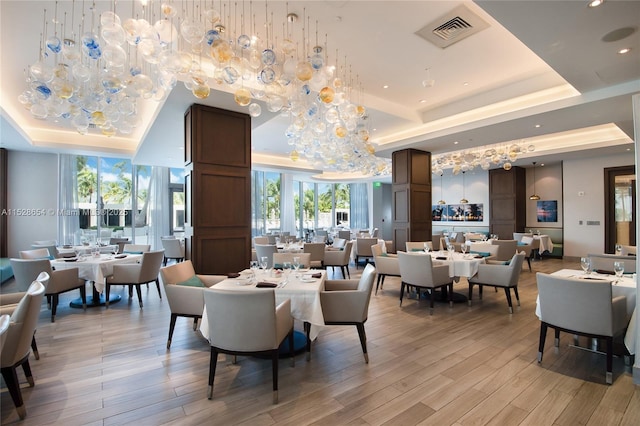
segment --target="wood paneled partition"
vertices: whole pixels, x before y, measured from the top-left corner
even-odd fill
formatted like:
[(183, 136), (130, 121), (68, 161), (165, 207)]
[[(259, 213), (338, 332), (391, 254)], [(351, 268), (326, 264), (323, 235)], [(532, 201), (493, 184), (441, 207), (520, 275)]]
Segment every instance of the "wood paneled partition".
[(525, 169), (518, 167), (513, 167), (509, 170), (499, 169), (494, 169), (489, 171), (490, 227), (490, 233), (498, 235), (500, 239), (512, 239), (514, 232), (522, 232), (526, 224), (526, 180)]
[(392, 174), (393, 229), (394, 250), (404, 250), (406, 241), (426, 241), (431, 240), (432, 230), (432, 216), (431, 153), (413, 149), (408, 149), (394, 152), (392, 158), (393, 169)]
[(251, 134), (250, 119), (248, 115), (206, 106), (194, 104), (185, 112), (185, 227), (186, 235), (185, 239), (186, 257), (192, 260), (197, 274), (223, 274), (247, 268), (251, 257)]

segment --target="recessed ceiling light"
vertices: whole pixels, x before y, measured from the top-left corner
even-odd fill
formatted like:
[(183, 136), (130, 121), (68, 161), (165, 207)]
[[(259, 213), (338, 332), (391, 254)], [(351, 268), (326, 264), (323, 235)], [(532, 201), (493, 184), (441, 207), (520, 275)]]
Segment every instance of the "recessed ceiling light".
[(463, 85), (463, 86), (467, 86), (470, 84), (468, 82), (464, 82)]
[(542, 126), (539, 124), (535, 124), (534, 128), (535, 126), (535, 128), (539, 128)]
[(421, 103), (425, 103), (428, 102), (424, 99), (422, 99), (418, 102)]
[(386, 89), (389, 87), (388, 85), (384, 85), (383, 88)]
[(373, 128), (372, 131), (377, 131), (377, 128)]
[(593, 0), (589, 1), (588, 5), (590, 8), (594, 8), (599, 6), (605, 1), (603, 0)]
[(454, 145), (457, 145), (459, 142), (458, 141), (454, 141)]
[(630, 50), (631, 52), (631, 48), (624, 48), (622, 49), (621, 49), (616, 53), (621, 54), (625, 54), (629, 52)]

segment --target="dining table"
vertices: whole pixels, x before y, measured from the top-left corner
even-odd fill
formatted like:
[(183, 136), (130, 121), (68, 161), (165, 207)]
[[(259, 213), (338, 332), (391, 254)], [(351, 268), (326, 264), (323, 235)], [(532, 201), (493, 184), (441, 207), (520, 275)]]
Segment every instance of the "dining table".
[[(600, 279), (612, 282), (612, 297), (625, 296), (627, 305), (627, 317), (629, 324), (625, 335), (624, 342), (627, 349), (631, 355), (635, 355), (635, 350), (636, 334), (635, 330), (637, 279), (636, 274), (626, 274), (621, 278), (617, 278), (615, 275), (592, 272), (588, 274), (581, 270), (567, 269), (562, 269), (550, 274), (554, 276), (590, 279)], [(536, 314), (539, 318), (541, 314), (539, 302), (539, 298), (536, 299)]]
[[(116, 264), (124, 264), (137, 263), (142, 259), (142, 255), (138, 254), (123, 254), (117, 255), (101, 253), (98, 257), (91, 254), (78, 256), (73, 258), (63, 258), (52, 260), (51, 264), (54, 269), (65, 269), (78, 268), (78, 277), (92, 282), (92, 296), (87, 296), (87, 306), (99, 306), (105, 304), (103, 292), (106, 286), (105, 279), (109, 276), (113, 274), (113, 266)], [(116, 294), (110, 294), (109, 303), (116, 303), (121, 300), (121, 296)], [(70, 306), (77, 308), (82, 308), (82, 302), (79, 298), (72, 301)]]
[(545, 234), (537, 235), (532, 235), (534, 239), (539, 241), (539, 247), (538, 251), (539, 255), (541, 255), (545, 252), (552, 253), (554, 248), (554, 245), (549, 235), (543, 235)]
[[(62, 257), (67, 257), (79, 254), (87, 255), (92, 253), (96, 249), (96, 245), (62, 245), (55, 248)], [(101, 253), (109, 254), (114, 252), (118, 247), (118, 245), (107, 245), (109, 244), (97, 246)]]
[[(241, 271), (238, 277), (228, 278), (214, 285), (213, 288), (237, 291), (241, 292), (265, 288), (270, 288), (274, 290), (277, 305), (288, 299), (291, 301), (291, 313), (294, 319), (302, 321), (309, 337), (302, 335), (303, 339), (296, 338), (295, 348), (297, 352), (307, 346), (308, 353), (310, 349), (310, 342), (316, 339), (320, 331), (325, 325), (320, 298), (320, 294), (324, 289), (324, 285), (326, 278), (326, 270), (299, 270), (297, 273), (293, 271), (282, 271), (276, 275), (273, 270), (260, 270), (255, 271), (247, 270)], [(206, 306), (200, 324), (200, 332), (205, 338), (209, 339), (209, 330), (206, 310)], [(265, 285), (274, 287), (261, 287)], [(304, 345), (300, 345), (300, 340)], [(302, 333), (297, 332), (298, 336)]]

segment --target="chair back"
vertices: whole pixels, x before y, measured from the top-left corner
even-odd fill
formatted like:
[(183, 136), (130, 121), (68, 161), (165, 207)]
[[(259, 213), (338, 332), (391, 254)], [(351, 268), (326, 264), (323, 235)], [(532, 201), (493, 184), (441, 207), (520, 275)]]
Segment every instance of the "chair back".
[(277, 244), (276, 243), (276, 238), (280, 238), (276, 235), (267, 235), (266, 237), (268, 241), (268, 244), (273, 245)]
[(184, 247), (179, 239), (163, 239), (161, 240), (165, 253), (165, 257), (170, 258), (184, 258)]
[(496, 260), (501, 261), (506, 261), (510, 260), (513, 256), (517, 249), (517, 240), (491, 240), (491, 244), (499, 246), (498, 251), (496, 255)]
[(345, 239), (336, 237), (336, 238), (333, 239), (332, 247), (336, 249), (343, 249), (345, 246), (347, 242)]
[(372, 232), (371, 233), (371, 237), (374, 238), (378, 238), (379, 236), (379, 228), (374, 228)]
[(53, 259), (60, 257), (54, 240), (49, 244), (32, 244), (31, 248), (34, 249), (47, 249), (49, 253), (50, 258)]
[(366, 256), (372, 257), (373, 255), (371, 251), (371, 246), (378, 243), (378, 238), (356, 238), (356, 254), (363, 257)]
[(267, 257), (268, 261), (268, 265), (267, 268), (273, 268), (273, 254), (278, 252), (276, 245), (266, 244), (256, 244), (255, 247), (257, 259), (260, 262), (262, 257)]
[(464, 234), (465, 241), (481, 241), (485, 236), (484, 234), (480, 233), (473, 232), (469, 232)]
[(324, 258), (326, 245), (322, 242), (318, 243), (314, 242), (315, 243), (305, 243), (303, 247), (303, 253), (310, 253), (310, 262), (323, 262)]
[(10, 316), (8, 315), (1, 315), (0, 318), (0, 354), (2, 351), (2, 347), (4, 346), (4, 342), (6, 337), (6, 333), (8, 330), (10, 322)]
[(498, 245), (494, 245), (488, 242), (484, 243), (474, 243), (469, 246), (469, 253), (486, 255), (484, 254), (489, 253), (489, 257), (493, 259), (497, 258), (498, 251), (500, 247)]
[(120, 243), (129, 243), (129, 239), (125, 237), (110, 237), (109, 241), (109, 245), (116, 245)]
[(351, 240), (351, 231), (347, 230), (339, 230), (338, 233), (338, 237), (344, 239), (348, 241)]
[(47, 259), (51, 260), (54, 258), (50, 254), (49, 250), (46, 248), (40, 248), (36, 249), (29, 250), (23, 251), (19, 251), (19, 255), (21, 259)]
[(634, 257), (637, 253), (637, 251), (636, 246), (625, 245), (621, 245), (621, 250), (620, 255), (625, 256), (633, 255)]
[(43, 298), (45, 291), (45, 285), (41, 282), (34, 280), (28, 288), (26, 293), (16, 307), (11, 315), (9, 329), (6, 334), (5, 345), (0, 355), (0, 367), (4, 368), (12, 366), (29, 354), (31, 342), (36, 328)]
[(326, 243), (327, 237), (326, 235), (315, 235), (312, 240), (312, 243)]
[(363, 306), (361, 321), (363, 322), (367, 320), (368, 316), (368, 309), (372, 291), (375, 275), (376, 277), (376, 269), (372, 264), (367, 264), (362, 274), (358, 284), (357, 291), (362, 293), (362, 297), (364, 298), (365, 302)]
[(272, 289), (260, 289), (245, 291), (238, 291), (209, 288), (203, 291), (209, 327), (209, 341), (212, 346), (230, 351), (251, 352), (274, 349), (279, 346), (276, 335), (275, 294)]
[(17, 286), (17, 291), (25, 291), (29, 288), (33, 281), (37, 279), (41, 272), (45, 272), (51, 276), (52, 272), (51, 263), (49, 259), (16, 259), (12, 258), (10, 260)]
[(424, 251), (425, 244), (427, 244), (430, 250), (433, 250), (433, 246), (431, 241), (426, 241), (422, 242), (406, 242), (406, 251), (409, 252), (414, 252), (418, 251), (419, 252)]
[(122, 252), (137, 253), (142, 253), (149, 252), (150, 250), (150, 245), (148, 244), (125, 244), (123, 248)]
[(257, 244), (265, 245), (269, 244), (269, 238), (265, 236), (257, 236), (255, 237), (254, 238), (254, 245), (259, 245)]
[(518, 242), (522, 242), (522, 238), (525, 237), (529, 237), (533, 238), (533, 234), (531, 233), (527, 233), (513, 232), (513, 239), (517, 241)]
[(411, 285), (426, 287), (431, 287), (433, 284), (433, 275), (432, 271), (433, 267), (432, 258), (428, 255), (402, 252), (398, 252), (398, 260), (402, 282)]
[(513, 256), (508, 266), (511, 270), (509, 280), (507, 285), (510, 287), (515, 287), (518, 283), (524, 260), (526, 256), (525, 252), (521, 252), (513, 255)]
[(289, 252), (285, 253), (279, 253), (277, 252), (272, 254), (273, 265), (272, 267), (282, 268), (284, 262), (290, 262), (293, 264), (293, 257), (299, 257), (299, 263), (301, 268), (310, 268), (311, 264), (311, 253), (293, 253)]
[(351, 253), (353, 248), (353, 241), (347, 241), (343, 250), (342, 249), (343, 257), (343, 261), (346, 266), (349, 262), (351, 257)]
[(164, 256), (164, 250), (157, 250), (155, 251), (149, 251), (143, 253), (141, 262), (139, 282), (148, 282), (156, 280), (158, 278), (159, 272)]
[(328, 231), (323, 229), (319, 229), (315, 231), (316, 236), (323, 236), (328, 237)]
[(383, 251), (382, 245), (378, 244), (376, 244), (371, 247), (371, 248), (374, 259), (375, 259), (378, 257), (382, 257), (387, 252)]
[(588, 333), (605, 336), (610, 336), (614, 335), (611, 282), (604, 280), (587, 279), (560, 277), (542, 273), (537, 273), (537, 282), (539, 297), (540, 317), (541, 321), (569, 330), (581, 333)]
[(632, 256), (620, 256), (609, 254), (589, 254), (588, 256), (591, 260), (591, 267), (593, 271), (601, 271), (605, 273), (614, 273), (614, 262), (620, 261), (624, 263), (624, 273), (636, 273), (636, 258)]
[(195, 272), (191, 260), (186, 260), (183, 262), (177, 263), (160, 269), (160, 276), (164, 285), (173, 284), (185, 281), (190, 278), (197, 274)]

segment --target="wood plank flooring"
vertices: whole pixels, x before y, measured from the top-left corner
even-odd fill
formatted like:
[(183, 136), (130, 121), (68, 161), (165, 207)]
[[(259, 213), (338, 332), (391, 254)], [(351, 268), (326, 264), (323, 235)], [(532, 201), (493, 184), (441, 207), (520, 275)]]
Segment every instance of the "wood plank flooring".
[[(0, 397), (2, 424), (135, 425), (234, 425), (347, 425), (640, 425), (640, 387), (633, 385), (630, 370), (621, 358), (614, 358), (614, 385), (605, 385), (605, 356), (569, 347), (573, 337), (562, 334), (560, 351), (553, 351), (553, 333), (549, 333), (542, 365), (536, 362), (539, 322), (534, 313), (536, 296), (535, 271), (550, 272), (566, 267), (579, 268), (577, 263), (553, 259), (533, 262), (534, 273), (522, 270), (519, 288), (522, 305), (509, 314), (504, 293), (485, 288), (483, 301), (478, 300), (476, 288), (473, 306), (437, 303), (433, 315), (429, 315), (428, 300), (406, 299), (399, 308), (399, 279), (387, 278), (383, 289), (372, 297), (366, 326), (370, 363), (365, 365), (355, 327), (337, 326), (325, 328), (313, 344), (311, 362), (306, 362), (304, 354), (297, 357), (294, 369), (287, 360), (280, 361), (280, 404), (272, 405), (270, 361), (241, 357), (235, 365), (221, 356), (215, 381), (213, 401), (206, 398), (209, 352), (208, 342), (192, 329), (192, 320), (178, 319), (171, 350), (165, 350), (170, 313), (166, 299), (160, 300), (154, 286), (143, 290), (143, 309), (122, 290), (123, 301), (108, 308), (72, 309), (67, 303), (78, 295), (62, 295), (55, 324), (49, 322), (49, 310), (43, 305), (36, 336), (41, 358), (30, 360), (36, 385), (29, 388), (20, 369), (19, 374), (28, 415), (21, 423), (3, 381)], [(465, 280), (455, 286), (458, 292), (467, 293)]]

